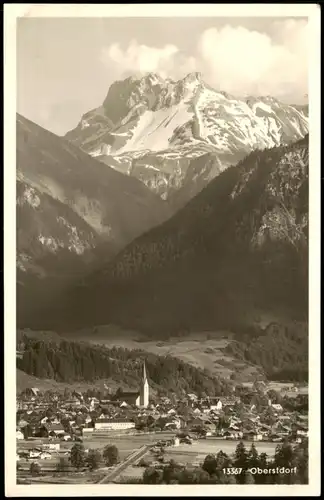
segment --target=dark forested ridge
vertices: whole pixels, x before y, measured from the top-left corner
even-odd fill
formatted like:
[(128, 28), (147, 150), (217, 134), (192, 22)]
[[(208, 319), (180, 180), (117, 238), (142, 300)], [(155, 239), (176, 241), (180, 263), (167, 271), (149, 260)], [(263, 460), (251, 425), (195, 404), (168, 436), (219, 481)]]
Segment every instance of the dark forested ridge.
[(42, 310), (33, 318), (36, 328), (42, 327), (51, 329), (74, 328), (111, 323), (143, 332), (161, 338), (180, 331), (214, 330), (224, 328), (237, 332), (253, 322), (261, 310), (275, 317), (277, 309), (283, 310), (287, 319), (307, 322), (308, 306), (308, 136), (292, 145), (254, 152), (234, 167), (229, 168), (215, 179), (185, 207), (169, 220), (133, 241), (110, 263), (87, 277), (47, 310)]
[(162, 392), (173, 392), (180, 395), (183, 391), (200, 393), (204, 392), (210, 395), (228, 394), (229, 386), (226, 382), (212, 376), (205, 370), (198, 369), (171, 356), (159, 356), (139, 350), (129, 350), (118, 347), (108, 348), (81, 342), (72, 342), (44, 336), (44, 340), (31, 337), (21, 332), (17, 335), (17, 350), (24, 355), (17, 358), (17, 368), (28, 374), (40, 378), (53, 379), (59, 382), (71, 383), (78, 381), (87, 381), (91, 382), (101, 379), (111, 379), (130, 388), (138, 389), (142, 373), (142, 363), (145, 358), (151, 387)]
[(305, 324), (296, 322), (288, 326), (270, 325), (265, 332), (256, 332), (245, 336), (240, 340), (230, 343), (224, 350), (224, 352), (235, 357), (257, 365), (263, 367), (266, 377), (271, 380), (290, 381), (300, 381), (304, 382), (308, 381), (308, 339), (307, 328)]

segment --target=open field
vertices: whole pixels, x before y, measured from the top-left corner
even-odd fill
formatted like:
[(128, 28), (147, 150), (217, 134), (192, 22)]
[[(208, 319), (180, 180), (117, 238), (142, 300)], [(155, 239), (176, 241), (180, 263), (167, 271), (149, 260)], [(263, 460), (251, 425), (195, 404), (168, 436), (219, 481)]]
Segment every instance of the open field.
[[(24, 460), (20, 460), (19, 463), (24, 472), (20, 473), (21, 479), (29, 482), (38, 483), (59, 483), (78, 484), (93, 483), (107, 474), (108, 468), (103, 468), (97, 471), (96, 475), (88, 471), (85, 473), (70, 472), (64, 476), (58, 475), (54, 470), (59, 459), (74, 443), (64, 443), (60, 452), (53, 454), (52, 458), (47, 460), (29, 459), (29, 461)], [(192, 445), (182, 444), (176, 447), (166, 447), (164, 457), (166, 461), (172, 459), (181, 464), (186, 465), (198, 465), (204, 461), (207, 454), (216, 454), (221, 450), (230, 455), (235, 451), (238, 441), (232, 441), (221, 439), (208, 438), (201, 440), (194, 440)], [(139, 449), (146, 444), (152, 444), (159, 440), (171, 438), (175, 434), (170, 432), (165, 433), (121, 436), (112, 437), (88, 438), (84, 440), (84, 445), (86, 449), (91, 448), (97, 448), (101, 449), (108, 444), (115, 444), (119, 450), (121, 461), (125, 460), (132, 452)], [(133, 464), (123, 470), (118, 480), (124, 478), (141, 477), (145, 469), (142, 467), (137, 467)], [(269, 456), (273, 456), (277, 443), (263, 442), (257, 442), (255, 444), (259, 453), (265, 452)], [(30, 465), (34, 461), (39, 463), (44, 474), (41, 478), (31, 478), (28, 473)], [(154, 462), (157, 459), (153, 453), (149, 452), (145, 455), (145, 459), (150, 463)], [(26, 443), (19, 443), (19, 448), (25, 448), (39, 445), (39, 442)], [(244, 441), (246, 448), (249, 449), (252, 443)]]
[[(56, 391), (63, 393), (66, 388), (72, 390), (81, 391), (85, 391), (94, 387), (103, 388), (103, 380), (97, 380), (90, 383), (84, 382), (74, 382), (70, 384), (66, 382), (62, 383), (56, 381), (52, 379), (41, 379), (34, 376), (28, 374), (16, 368), (16, 388), (18, 392), (20, 392), (27, 388), (36, 387), (43, 391), (49, 390)], [(110, 379), (109, 384), (112, 390), (116, 390), (121, 385), (114, 381)]]
[[(179, 458), (186, 458), (185, 463), (204, 459), (207, 454), (216, 454), (220, 451), (230, 454), (235, 451), (238, 441), (221, 439), (208, 438), (200, 440), (194, 440), (192, 445), (182, 444), (176, 447), (167, 447), (165, 454), (167, 459), (174, 459), (183, 462)], [(160, 433), (158, 434), (149, 434), (138, 436), (128, 436), (98, 441), (89, 439), (85, 440), (84, 444), (86, 448), (101, 448), (105, 446), (109, 443), (115, 444), (119, 450), (122, 459), (136, 449), (146, 444), (152, 444), (159, 440), (170, 439), (175, 433)], [(270, 456), (274, 454), (277, 443), (273, 442), (261, 442), (255, 442), (258, 451), (267, 453)], [(245, 447), (250, 448), (252, 441), (244, 441)], [(146, 457), (147, 458), (154, 455), (149, 453)]]
[[(295, 384), (291, 382), (276, 382), (272, 381), (268, 383), (267, 389), (270, 390), (274, 390), (288, 396), (289, 397), (295, 397), (299, 395), (299, 394), (304, 395), (308, 395), (308, 385), (304, 385), (296, 388), (298, 389), (293, 391), (293, 387), (295, 387)], [(253, 384), (252, 382), (244, 382), (241, 384), (247, 387), (252, 388)]]
[[(203, 460), (207, 454), (217, 454), (220, 450), (229, 455), (234, 453), (239, 441), (208, 438), (201, 440), (193, 441), (193, 445), (181, 444), (176, 447), (171, 447), (166, 449), (166, 457), (171, 459), (172, 458), (177, 461), (181, 461), (176, 457), (189, 457), (189, 460), (192, 461), (192, 455), (196, 456), (195, 461)], [(267, 442), (255, 442), (254, 444), (260, 453), (265, 452), (270, 456), (274, 454), (277, 443)], [(243, 441), (246, 448), (249, 449), (252, 443), (251, 441)]]
[(169, 439), (175, 434), (170, 432), (161, 433), (155, 434), (154, 433), (150, 434), (137, 435), (117, 436), (115, 437), (111, 436), (97, 438), (93, 437), (85, 438), (83, 442), (85, 448), (96, 448), (100, 449), (105, 447), (108, 444), (112, 444), (116, 445), (119, 451), (121, 460), (122, 460), (135, 450), (140, 448), (146, 444), (152, 444), (161, 439)]
[(16, 372), (16, 386), (18, 392), (22, 391), (27, 388), (36, 387), (43, 391), (52, 390), (64, 392), (65, 388), (82, 391), (91, 388), (93, 388), (94, 384), (86, 383), (87, 382), (81, 383), (76, 382), (72, 384), (58, 382), (52, 379), (41, 379), (26, 373), (21, 370), (17, 369)]

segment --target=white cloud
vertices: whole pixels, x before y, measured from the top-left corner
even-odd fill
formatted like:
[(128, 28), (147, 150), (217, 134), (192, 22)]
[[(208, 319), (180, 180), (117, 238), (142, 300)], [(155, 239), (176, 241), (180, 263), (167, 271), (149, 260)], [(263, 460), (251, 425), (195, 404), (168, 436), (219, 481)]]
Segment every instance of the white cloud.
[(303, 21), (287, 21), (275, 23), (273, 36), (239, 27), (225, 26), (220, 29), (212, 28), (204, 32), (200, 38), (198, 50), (202, 58), (205, 71), (205, 77), (213, 84), (231, 93), (266, 94), (281, 96), (298, 93), (302, 94), (307, 92), (308, 65), (307, 48), (307, 24)]
[(160, 47), (140, 45), (135, 39), (124, 49), (117, 43), (111, 45), (102, 49), (100, 56), (101, 61), (107, 66), (115, 76), (121, 78), (129, 74), (151, 72), (159, 73), (163, 77), (180, 78), (192, 71), (198, 71), (202, 73), (205, 81), (216, 88), (235, 94), (271, 95), (279, 97), (301, 96), (308, 92), (307, 84), (308, 76), (308, 50), (307, 23), (303, 20), (289, 19), (272, 23), (270, 34), (263, 33), (238, 26), (226, 25), (220, 28), (211, 28), (204, 31), (199, 37), (195, 54), (185, 55), (177, 46), (170, 44)]
[(138, 44), (136, 40), (133, 40), (124, 51), (117, 42), (107, 47), (102, 48), (100, 55), (101, 62), (108, 66), (110, 70), (113, 69), (113, 73), (117, 72), (119, 77), (135, 73), (136, 74), (151, 72), (159, 73), (163, 78), (171, 77), (180, 78), (185, 74), (195, 70), (196, 66), (196, 59), (185, 55), (181, 53), (178, 47), (172, 44), (168, 44), (161, 48)]
[(117, 42), (108, 47), (103, 49), (101, 53), (101, 60), (105, 63), (110, 63), (112, 62), (119, 66), (123, 72), (137, 72), (141, 73), (152, 72), (157, 72), (165, 74), (173, 69), (173, 62), (175, 57), (179, 50), (175, 45), (170, 44), (160, 48), (150, 47), (146, 45), (139, 45), (135, 39), (129, 45), (126, 50), (123, 50)]

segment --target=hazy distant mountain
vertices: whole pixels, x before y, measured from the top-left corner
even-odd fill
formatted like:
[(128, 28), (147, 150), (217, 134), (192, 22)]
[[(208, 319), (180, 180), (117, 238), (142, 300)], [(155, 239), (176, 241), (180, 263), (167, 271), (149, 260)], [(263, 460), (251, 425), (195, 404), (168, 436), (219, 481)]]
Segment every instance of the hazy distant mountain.
[(141, 78), (131, 77), (111, 85), (102, 106), (85, 114), (76, 128), (66, 134), (66, 138), (103, 162), (124, 173), (139, 179), (164, 199), (168, 199), (177, 207), (181, 206), (204, 187), (209, 181), (229, 166), (235, 164), (253, 150), (274, 147), (300, 139), (308, 133), (308, 119), (304, 112), (307, 108), (287, 105), (271, 97), (254, 97), (239, 99), (222, 92), (216, 91), (202, 81), (200, 74), (193, 72), (180, 81), (165, 80), (155, 74), (151, 73)]
[(308, 136), (294, 144), (251, 153), (235, 167), (229, 168), (215, 179), (199, 194), (172, 218), (138, 238), (123, 250), (107, 265), (92, 274), (47, 311), (33, 317), (38, 323), (51, 328), (58, 327), (95, 325), (113, 323), (159, 336), (187, 330), (210, 330), (222, 328), (236, 328), (253, 323), (265, 313), (271, 318), (280, 313), (290, 318), (305, 319), (307, 315), (308, 191)]

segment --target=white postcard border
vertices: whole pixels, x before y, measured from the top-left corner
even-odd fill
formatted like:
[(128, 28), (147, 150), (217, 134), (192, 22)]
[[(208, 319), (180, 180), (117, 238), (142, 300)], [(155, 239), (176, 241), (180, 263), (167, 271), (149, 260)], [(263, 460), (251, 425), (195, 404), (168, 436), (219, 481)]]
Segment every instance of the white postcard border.
[[(197, 4), (183, 6), (179, 4), (118, 5), (64, 4), (4, 4), (4, 265), (5, 333), (4, 337), (5, 369), (5, 490), (7, 497), (86, 496), (243, 496), (320, 496), (320, 490), (320, 278), (320, 80), (320, 7), (316, 4), (229, 4), (219, 5)], [(15, 419), (16, 409), (16, 259), (16, 154), (15, 150), (16, 130), (16, 18), (21, 17), (215, 17), (292, 17), (305, 16), (309, 18), (310, 32), (309, 94), (310, 162), (312, 166), (309, 173), (310, 190), (309, 213), (310, 224), (309, 231), (309, 423), (309, 485), (250, 485), (220, 485), (175, 486), (163, 485), (152, 486), (142, 485), (33, 485), (25, 486), (16, 484), (16, 423)]]

